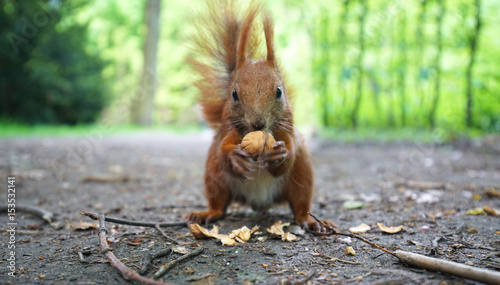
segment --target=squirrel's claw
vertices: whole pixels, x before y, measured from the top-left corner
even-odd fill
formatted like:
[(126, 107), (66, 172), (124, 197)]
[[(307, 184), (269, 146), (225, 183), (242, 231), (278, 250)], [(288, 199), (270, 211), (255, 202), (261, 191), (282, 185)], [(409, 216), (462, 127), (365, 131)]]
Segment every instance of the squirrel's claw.
[(325, 220), (321, 223), (317, 221), (310, 219), (308, 221), (304, 222), (303, 226), (307, 229), (307, 231), (317, 235), (330, 235), (334, 233), (334, 228), (336, 228), (335, 224), (329, 220)]
[(230, 160), (231, 164), (234, 174), (243, 178), (252, 179), (254, 178), (254, 175), (257, 169), (255, 162), (251, 158), (249, 154), (242, 150), (240, 145), (238, 145), (238, 148), (235, 148), (230, 156)]
[(197, 224), (202, 224), (204, 221), (207, 226), (209, 222), (214, 221), (222, 217), (223, 216), (223, 212), (222, 211), (214, 210), (207, 210), (209, 211), (199, 212), (191, 212), (186, 215), (183, 219), (189, 225), (199, 223)]
[(266, 167), (271, 166), (275, 167), (281, 165), (285, 160), (288, 156), (288, 151), (285, 146), (285, 142), (281, 141), (278, 141), (274, 144), (272, 149), (265, 152), (263, 154), (261, 158), (262, 162), (260, 166), (262, 167), (260, 168), (268, 168)]

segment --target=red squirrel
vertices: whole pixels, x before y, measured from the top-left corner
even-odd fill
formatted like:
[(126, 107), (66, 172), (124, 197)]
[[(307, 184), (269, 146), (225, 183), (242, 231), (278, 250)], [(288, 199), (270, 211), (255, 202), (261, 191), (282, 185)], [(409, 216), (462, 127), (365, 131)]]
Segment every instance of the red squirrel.
[[(222, 217), (233, 200), (250, 205), (255, 210), (264, 210), (270, 208), (273, 204), (287, 202), (293, 212), (295, 222), (314, 232), (327, 232), (325, 226), (315, 221), (308, 215), (313, 197), (313, 173), (311, 157), (306, 142), (294, 127), (290, 91), (286, 85), (275, 56), (272, 19), (259, 4), (253, 3), (246, 9), (237, 12), (234, 2), (225, 1), (209, 4), (207, 15), (196, 28), (198, 33), (194, 38), (193, 50), (199, 57), (189, 61), (200, 78), (195, 84), (201, 93), (199, 101), (205, 118), (216, 132), (207, 157), (205, 177), (205, 195), (208, 201), (208, 211), (192, 212), (185, 217), (188, 223), (199, 223), (213, 221)], [(261, 129), (273, 135), (276, 141), (272, 149), (264, 152), (257, 162), (252, 159), (249, 154), (242, 150), (240, 144), (245, 134)], [(263, 59), (254, 60), (260, 45), (254, 21), (262, 15), (267, 55)]]

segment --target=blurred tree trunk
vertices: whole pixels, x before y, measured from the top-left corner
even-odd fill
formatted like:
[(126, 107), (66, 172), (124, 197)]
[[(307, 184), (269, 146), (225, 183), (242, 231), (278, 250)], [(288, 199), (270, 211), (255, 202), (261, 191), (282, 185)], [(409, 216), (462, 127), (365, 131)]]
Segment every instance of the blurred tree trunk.
[(319, 108), (321, 112), (321, 122), (324, 127), (331, 127), (332, 125), (330, 118), (331, 116), (331, 104), (328, 80), (330, 73), (330, 52), (331, 48), (329, 36), (329, 14), (326, 8), (320, 12), (320, 18), (317, 25), (316, 36), (316, 42), (315, 53), (316, 53), (313, 70), (316, 74), (317, 86), (319, 93)]
[(443, 17), (445, 12), (443, 0), (438, 0), (439, 10), (437, 17), (437, 32), (436, 43), (437, 51), (436, 56), (434, 62), (435, 75), (434, 96), (431, 103), (428, 120), (431, 128), (435, 128), (436, 122), (436, 114), (437, 108), (439, 101), (440, 96), (441, 70), (440, 65), (442, 54), (442, 25)]
[(360, 0), (361, 10), (359, 17), (359, 36), (358, 40), (359, 44), (359, 51), (357, 60), (358, 74), (357, 91), (351, 115), (351, 124), (355, 129), (358, 125), (359, 109), (363, 91), (362, 86), (363, 88), (363, 63), (365, 48), (364, 38), (365, 30), (364, 32), (365, 26), (365, 21), (367, 10), (366, 0)]
[(475, 0), (476, 18), (476, 22), (474, 30), (471, 36), (469, 41), (470, 45), (470, 58), (466, 73), (466, 89), (466, 123), (467, 127), (472, 127), (473, 123), (472, 112), (472, 103), (473, 105), (472, 98), (472, 71), (474, 66), (477, 53), (477, 44), (480, 32), (481, 26), (481, 16), (480, 12), (481, 6), (481, 0)]
[[(421, 107), (419, 111), (424, 112), (426, 111), (425, 106), (425, 94), (423, 86), (423, 82), (425, 75), (426, 69), (424, 59), (425, 39), (423, 29), (424, 29), (425, 19), (427, 11), (427, 0), (420, 0), (421, 7), (418, 19), (417, 27), (416, 32), (417, 52), (417, 61), (419, 62), (418, 66), (417, 91), (415, 94), (418, 99), (419, 103)], [(420, 121), (416, 124), (422, 124)]]
[(401, 125), (404, 127), (406, 124), (406, 108), (407, 110), (406, 101), (406, 68), (408, 64), (407, 57), (407, 53), (406, 30), (406, 9), (407, 8), (403, 7), (400, 17), (400, 26), (401, 30), (400, 35), (401, 36), (400, 41), (399, 47), (400, 55), (400, 60), (398, 77), (399, 85), (399, 91), (401, 99), (400, 98), (401, 118)]
[[(343, 8), (342, 12), (339, 26), (338, 31), (338, 49), (339, 51), (338, 56), (338, 60), (337, 64), (340, 68), (339, 85), (338, 87), (341, 100), (340, 103), (341, 108), (344, 108), (347, 100), (346, 89), (344, 82), (345, 78), (348, 77), (349, 71), (348, 63), (346, 59), (347, 42), (346, 31), (346, 25), (348, 20), (349, 8), (350, 0), (343, 0)], [(339, 121), (345, 124), (345, 111), (339, 113), (341, 117)]]
[(160, 5), (161, 0), (148, 0), (146, 6), (146, 13), (145, 20), (147, 28), (147, 32), (145, 40), (143, 52), (144, 56), (144, 64), (140, 84), (135, 103), (132, 106), (131, 114), (133, 123), (141, 125), (152, 125), (152, 115), (154, 107), (154, 98), (158, 80), (156, 72), (157, 51), (159, 34), (159, 27)]

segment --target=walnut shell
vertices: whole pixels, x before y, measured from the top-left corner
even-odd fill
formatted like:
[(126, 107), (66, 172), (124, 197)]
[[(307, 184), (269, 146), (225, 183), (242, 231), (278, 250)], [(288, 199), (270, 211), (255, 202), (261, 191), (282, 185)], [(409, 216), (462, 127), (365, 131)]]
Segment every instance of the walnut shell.
[(271, 134), (264, 131), (255, 131), (249, 133), (242, 139), (241, 146), (242, 150), (246, 152), (255, 160), (257, 160), (258, 156), (264, 152), (265, 150), (269, 150), (273, 148), (273, 147), (276, 142), (274, 138)]

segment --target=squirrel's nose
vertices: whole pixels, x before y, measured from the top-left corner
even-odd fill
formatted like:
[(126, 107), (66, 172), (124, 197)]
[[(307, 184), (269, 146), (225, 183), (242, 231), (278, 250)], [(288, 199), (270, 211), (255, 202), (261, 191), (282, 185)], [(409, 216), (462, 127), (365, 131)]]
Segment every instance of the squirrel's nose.
[(258, 119), (251, 123), (252, 127), (256, 130), (261, 130), (265, 127), (266, 123), (265, 119), (261, 118)]

